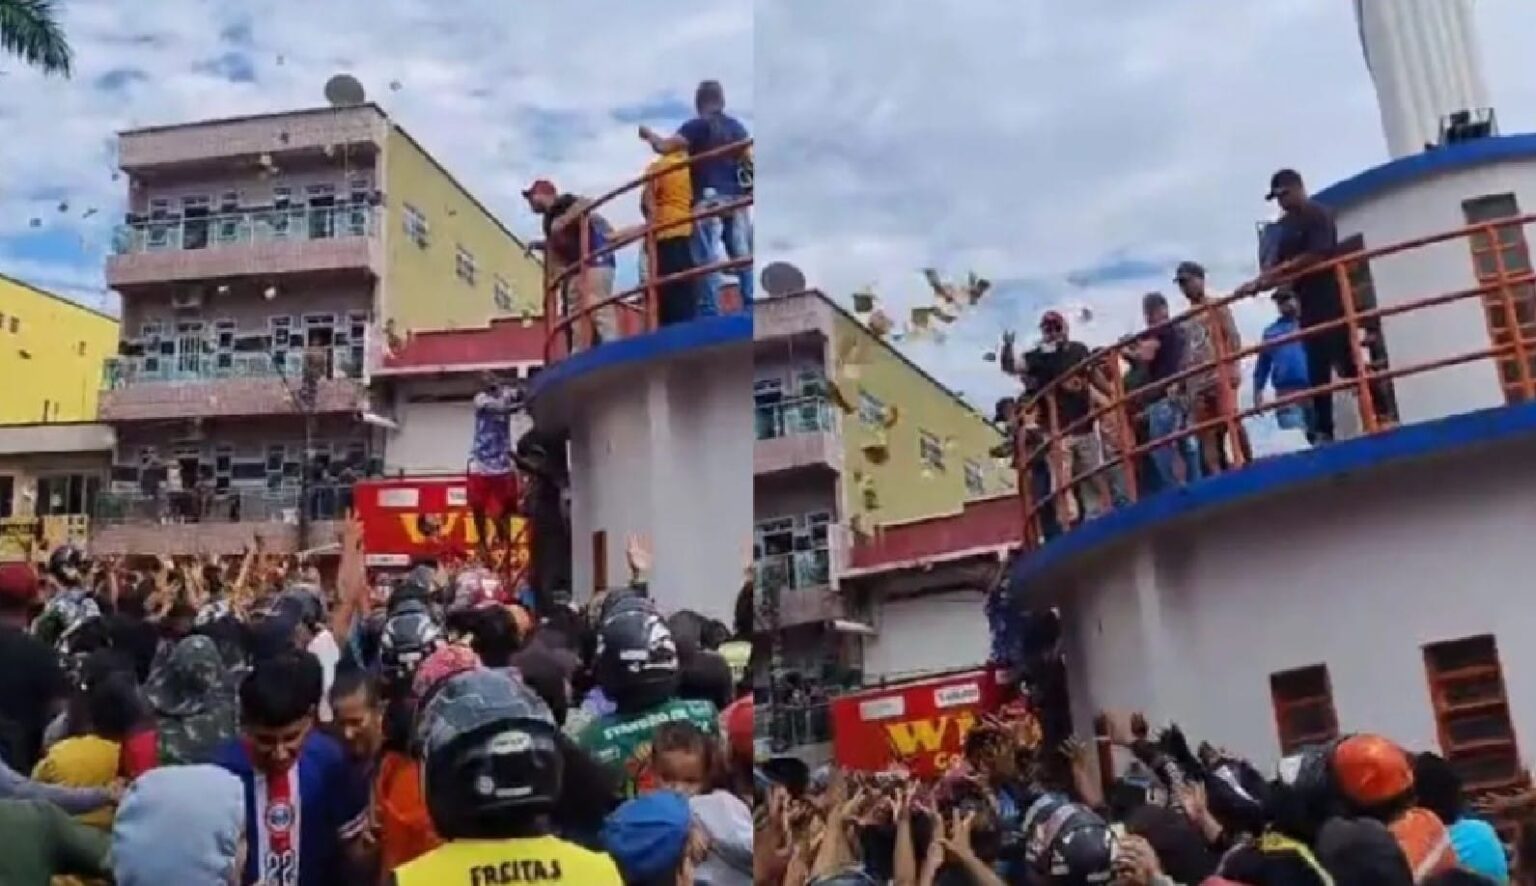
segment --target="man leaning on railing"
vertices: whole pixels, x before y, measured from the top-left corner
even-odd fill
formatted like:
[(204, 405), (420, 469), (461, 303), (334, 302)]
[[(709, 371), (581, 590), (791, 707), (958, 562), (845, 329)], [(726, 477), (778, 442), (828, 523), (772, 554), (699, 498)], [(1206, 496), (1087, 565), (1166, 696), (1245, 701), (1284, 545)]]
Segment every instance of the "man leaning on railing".
[[(1276, 240), (1275, 264), (1235, 292), (1246, 297), (1288, 282), (1297, 298), (1299, 326), (1308, 331), (1346, 316), (1335, 269), (1330, 266), (1307, 274), (1306, 270), (1335, 259), (1338, 248), (1337, 228), (1331, 210), (1310, 198), (1301, 176), (1295, 170), (1283, 169), (1272, 175), (1266, 200), (1275, 201), (1283, 211)], [(1331, 384), (1333, 374), (1352, 380), (1359, 373), (1356, 349), (1349, 326), (1341, 324), (1322, 331), (1312, 331), (1304, 340), (1310, 384), (1315, 388)], [(1335, 434), (1332, 391), (1314, 395), (1308, 439), (1313, 444), (1331, 442)]]
[[(613, 228), (601, 215), (590, 211), (591, 201), (571, 194), (561, 194), (552, 182), (540, 178), (522, 192), (533, 212), (543, 217), (544, 240), (529, 247), (544, 249), (548, 275), (553, 278), (572, 268), (577, 269), (560, 284), (560, 317), (573, 323), (566, 331), (570, 352), (617, 339), (619, 334), (616, 304), (593, 307), (613, 295), (617, 260), (612, 252), (583, 261), (580, 220), (585, 213), (587, 220), (587, 251), (589, 255), (605, 248), (610, 242)], [(590, 321), (593, 340), (586, 341)], [(583, 311), (591, 311), (590, 320)]]

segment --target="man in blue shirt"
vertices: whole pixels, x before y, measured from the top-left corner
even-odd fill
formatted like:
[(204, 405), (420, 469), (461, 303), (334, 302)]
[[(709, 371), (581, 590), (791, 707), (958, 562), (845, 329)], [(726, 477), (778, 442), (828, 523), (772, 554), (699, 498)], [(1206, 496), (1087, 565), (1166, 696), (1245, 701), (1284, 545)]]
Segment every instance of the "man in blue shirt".
[[(697, 116), (683, 124), (674, 135), (664, 137), (643, 125), (639, 135), (660, 155), (685, 148), (692, 158), (749, 139), (749, 133), (741, 122), (725, 112), (723, 88), (718, 81), (706, 80), (698, 85), (695, 102)], [(695, 214), (735, 202), (752, 192), (753, 176), (750, 148), (737, 152), (726, 152), (694, 163), (691, 169)], [(752, 254), (752, 231), (749, 212), (744, 207), (698, 221), (694, 226), (693, 259), (696, 267), (722, 262), (726, 257), (733, 259), (750, 258)], [(699, 316), (712, 316), (719, 313), (719, 292), (723, 275), (714, 274), (707, 276), (700, 297)], [(749, 265), (736, 271), (743, 302), (750, 305), (753, 285), (752, 269)]]
[[(1272, 383), (1277, 397), (1282, 398), (1310, 387), (1307, 359), (1304, 343), (1299, 339), (1264, 348), (1257, 356), (1253, 378), (1254, 402), (1256, 408), (1263, 405), (1265, 388)], [(1297, 302), (1294, 294), (1288, 287), (1275, 291), (1274, 300), (1280, 316), (1263, 331), (1262, 339), (1265, 343), (1296, 333), (1300, 328)], [(1305, 430), (1308, 426), (1309, 405), (1305, 400), (1279, 407), (1275, 412), (1276, 421), (1280, 428), (1288, 430)]]
[(239, 687), (242, 734), (219, 747), (213, 762), (238, 777), (244, 786), (248, 855), (241, 883), (268, 886), (327, 886), (332, 883), (355, 882), (354, 873), (369, 870), (374, 861), (368, 830), (368, 797), (366, 786), (354, 778), (340, 744), (313, 728), (322, 685), (320, 662), (307, 652), (287, 651), (259, 662)]

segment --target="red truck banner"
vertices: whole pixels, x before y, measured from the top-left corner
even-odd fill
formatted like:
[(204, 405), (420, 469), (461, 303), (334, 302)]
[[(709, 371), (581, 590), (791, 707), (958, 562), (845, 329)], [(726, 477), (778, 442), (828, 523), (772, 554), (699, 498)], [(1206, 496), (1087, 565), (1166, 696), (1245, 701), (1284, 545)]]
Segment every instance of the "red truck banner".
[(993, 670), (978, 669), (859, 692), (835, 698), (831, 703), (834, 760), (838, 765), (861, 771), (880, 771), (900, 764), (921, 778), (937, 777), (958, 761), (966, 734), (986, 715), (1002, 706), (1006, 689)]
[[(480, 541), (468, 506), (465, 476), (364, 481), (356, 484), (354, 498), (357, 517), (362, 522), (365, 562), (368, 567), (388, 569), (409, 567), (415, 560), (427, 558), (454, 558), (474, 550)], [(512, 562), (510, 572), (514, 574), (527, 568), (529, 553), (525, 520), (519, 516), (513, 520), (514, 543), (511, 547)], [(490, 545), (494, 552), (501, 547), (493, 532)]]

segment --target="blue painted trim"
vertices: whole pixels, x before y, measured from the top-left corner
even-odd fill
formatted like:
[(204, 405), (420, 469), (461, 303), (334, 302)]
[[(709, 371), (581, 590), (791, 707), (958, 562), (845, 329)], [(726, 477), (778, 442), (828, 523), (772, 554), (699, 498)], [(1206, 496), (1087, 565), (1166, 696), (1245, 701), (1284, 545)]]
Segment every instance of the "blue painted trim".
[(1536, 133), (1491, 137), (1452, 145), (1397, 159), (1366, 170), (1313, 194), (1314, 199), (1336, 211), (1393, 189), (1443, 173), (1504, 161), (1536, 157)]
[(1026, 594), (1029, 587), (1052, 572), (1109, 545), (1130, 540), (1176, 519), (1185, 518), (1219, 507), (1247, 503), (1301, 486), (1339, 477), (1354, 472), (1373, 471), (1394, 462), (1447, 454), (1473, 445), (1501, 442), (1536, 433), (1536, 402), (1507, 407), (1497, 407), (1416, 424), (1315, 449), (1260, 460), (1243, 470), (1208, 478), (1186, 487), (1168, 491), (1112, 512), (1056, 538), (1036, 552), (1019, 557), (1009, 581), (1012, 594)]
[(623, 339), (570, 356), (545, 369), (536, 376), (530, 390), (530, 399), (536, 401), (540, 398), (558, 396), (559, 390), (576, 379), (636, 364), (655, 361), (692, 351), (724, 345), (751, 341), (754, 332), (751, 312), (741, 312), (733, 314), (700, 319), (663, 328), (653, 333)]

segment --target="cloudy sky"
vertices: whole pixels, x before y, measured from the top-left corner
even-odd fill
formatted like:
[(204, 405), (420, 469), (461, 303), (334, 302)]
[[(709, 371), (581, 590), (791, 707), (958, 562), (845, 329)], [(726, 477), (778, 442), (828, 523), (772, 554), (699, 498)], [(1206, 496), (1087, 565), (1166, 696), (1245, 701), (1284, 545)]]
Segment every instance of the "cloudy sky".
[(348, 70), (361, 80), (370, 94), (516, 231), (536, 229), (518, 193), (535, 176), (547, 176), (570, 190), (598, 194), (638, 174), (652, 155), (634, 132), (639, 122), (669, 128), (686, 119), (698, 79), (720, 78), (736, 111), (752, 122), (752, 0), (567, 0), (457, 0), (453, 3), (353, 0), (158, 0), (148, 4), (104, 0), (63, 0), (63, 23), (75, 51), (76, 71), (72, 80), (44, 79), (8, 59), (0, 59), (0, 271), (102, 306), (102, 269), (114, 219), (121, 220), (125, 186), (112, 180), (115, 132), (126, 128), (323, 105), (322, 86), (331, 74)]
[[(1215, 286), (1228, 287), (1252, 276), (1267, 177), (1277, 166), (1296, 165), (1317, 187), (1387, 159), (1373, 92), (1357, 41), (1351, 4), (1340, 0), (1150, 0), (977, 0), (852, 2), (757, 0), (758, 256), (791, 259), (829, 293), (844, 296), (867, 283), (898, 309), (928, 297), (918, 269), (932, 265), (958, 275), (971, 268), (999, 283), (989, 305), (961, 322), (942, 346), (923, 342), (907, 350), (954, 388), (987, 405), (1008, 387), (982, 355), (1009, 325), (1027, 337), (1045, 306), (1088, 307), (1095, 319), (1078, 333), (1096, 344), (1130, 330), (1143, 291), (1170, 290), (1171, 267), (1179, 258), (1196, 257), (1210, 268)], [(1536, 79), (1530, 78), (1529, 45), (1536, 37), (1536, 5), (1527, 0), (1477, 0), (1489, 84), (1504, 132), (1531, 131), (1536, 120)], [(1262, 305), (1239, 319), (1251, 335), (1265, 323)]]

